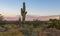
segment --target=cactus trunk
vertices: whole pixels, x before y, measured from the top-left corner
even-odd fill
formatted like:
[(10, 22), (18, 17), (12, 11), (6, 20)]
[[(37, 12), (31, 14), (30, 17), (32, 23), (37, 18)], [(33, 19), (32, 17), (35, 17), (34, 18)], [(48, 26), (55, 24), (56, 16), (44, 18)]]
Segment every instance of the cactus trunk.
[[(23, 2), (23, 8), (21, 8), (21, 10), (22, 22), (24, 24), (25, 23), (25, 19), (27, 12), (26, 11), (25, 2)], [(23, 25), (22, 25), (22, 26), (23, 26)]]

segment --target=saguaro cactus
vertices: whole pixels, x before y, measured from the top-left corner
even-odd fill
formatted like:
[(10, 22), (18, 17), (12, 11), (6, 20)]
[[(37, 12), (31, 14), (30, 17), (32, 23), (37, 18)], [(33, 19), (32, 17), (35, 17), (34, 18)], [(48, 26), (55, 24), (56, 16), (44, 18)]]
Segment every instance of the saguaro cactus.
[(24, 23), (27, 12), (26, 11), (25, 2), (23, 2), (23, 8), (21, 8), (21, 10), (22, 22)]

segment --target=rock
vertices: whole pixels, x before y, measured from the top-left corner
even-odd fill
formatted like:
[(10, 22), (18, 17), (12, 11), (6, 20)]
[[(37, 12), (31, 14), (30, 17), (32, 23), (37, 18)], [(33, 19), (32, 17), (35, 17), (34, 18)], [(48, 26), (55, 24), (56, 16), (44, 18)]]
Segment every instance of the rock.
[(0, 27), (0, 31), (3, 32), (7, 31), (8, 30), (7, 27), (1, 26)]

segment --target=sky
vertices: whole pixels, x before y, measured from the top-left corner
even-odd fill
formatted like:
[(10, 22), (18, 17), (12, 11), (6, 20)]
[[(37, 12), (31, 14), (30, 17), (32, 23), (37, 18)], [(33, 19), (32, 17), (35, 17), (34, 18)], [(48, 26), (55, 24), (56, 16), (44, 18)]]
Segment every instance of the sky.
[(22, 15), (20, 14), (23, 2), (27, 3), (26, 4), (26, 7), (27, 15), (35, 15), (42, 16), (55, 15), (60, 15), (60, 0), (0, 0), (0, 14), (4, 15), (5, 16), (13, 16), (11, 17), (18, 15)]

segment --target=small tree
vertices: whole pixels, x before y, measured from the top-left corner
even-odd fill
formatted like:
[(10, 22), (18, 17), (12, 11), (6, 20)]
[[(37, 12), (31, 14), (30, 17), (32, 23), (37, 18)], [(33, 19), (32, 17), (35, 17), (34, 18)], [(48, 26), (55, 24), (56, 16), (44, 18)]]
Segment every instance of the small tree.
[(0, 21), (4, 20), (3, 19), (3, 17), (0, 13)]
[(4, 19), (3, 15), (0, 14), (0, 26), (5, 24), (5, 21), (2, 20)]
[(54, 28), (59, 29), (60, 25), (59, 20), (55, 19), (50, 19), (49, 21), (51, 22), (48, 26), (47, 28)]

